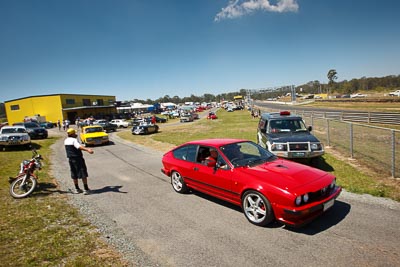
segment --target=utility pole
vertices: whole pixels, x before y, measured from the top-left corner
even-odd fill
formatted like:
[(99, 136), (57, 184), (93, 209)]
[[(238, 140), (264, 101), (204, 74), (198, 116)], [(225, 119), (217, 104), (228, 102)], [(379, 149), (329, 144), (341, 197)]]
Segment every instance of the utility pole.
[(293, 85), (291, 85), (291, 98), (292, 102), (295, 102), (296, 100), (296, 93), (295, 86)]

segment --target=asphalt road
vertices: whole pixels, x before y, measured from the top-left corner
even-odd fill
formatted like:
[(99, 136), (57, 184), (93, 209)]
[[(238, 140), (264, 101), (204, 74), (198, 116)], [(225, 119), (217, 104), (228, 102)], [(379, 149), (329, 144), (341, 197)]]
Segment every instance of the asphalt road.
[[(67, 194), (85, 216), (101, 229), (104, 237), (123, 250), (127, 257), (141, 266), (327, 266), (400, 266), (400, 203), (390, 200), (343, 192), (331, 209), (312, 223), (301, 229), (288, 228), (278, 223), (274, 223), (267, 227), (257, 227), (248, 222), (239, 208), (196, 192), (184, 195), (175, 193), (170, 184), (170, 180), (160, 172), (162, 153), (123, 141), (111, 133), (112, 144), (108, 146), (96, 147), (94, 155), (84, 154), (90, 175), (89, 180), (93, 194), (87, 196)], [(64, 191), (72, 187), (62, 140), (53, 146), (54, 152), (52, 157), (53, 173)]]

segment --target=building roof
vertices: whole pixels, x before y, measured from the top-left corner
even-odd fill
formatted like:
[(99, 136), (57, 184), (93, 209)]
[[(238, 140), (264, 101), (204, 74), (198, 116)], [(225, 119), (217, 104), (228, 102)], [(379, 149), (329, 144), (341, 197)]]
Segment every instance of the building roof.
[(114, 97), (116, 96), (108, 95), (102, 95), (84, 94), (74, 94), (70, 93), (68, 94), (60, 93), (58, 94), (54, 94), (40, 95), (28, 96), (20, 98), (4, 101), (4, 103), (20, 100), (25, 99), (37, 97), (57, 96), (67, 95), (84, 96), (99, 96), (110, 97)]

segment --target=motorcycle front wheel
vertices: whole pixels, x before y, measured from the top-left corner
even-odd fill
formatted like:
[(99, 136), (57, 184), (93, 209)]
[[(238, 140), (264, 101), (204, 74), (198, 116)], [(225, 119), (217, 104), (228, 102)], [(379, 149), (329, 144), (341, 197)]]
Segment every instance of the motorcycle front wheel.
[(37, 180), (34, 177), (30, 176), (26, 179), (24, 184), (23, 185), (24, 176), (22, 176), (13, 181), (10, 187), (10, 195), (14, 198), (18, 199), (26, 197), (31, 194), (34, 190), (37, 184)]

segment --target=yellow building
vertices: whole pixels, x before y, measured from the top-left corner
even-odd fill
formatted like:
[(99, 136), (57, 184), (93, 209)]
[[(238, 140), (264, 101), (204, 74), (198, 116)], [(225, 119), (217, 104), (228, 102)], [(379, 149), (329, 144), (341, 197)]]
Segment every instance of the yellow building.
[(16, 122), (21, 122), (28, 118), (31, 118), (37, 116), (45, 117), (46, 121), (56, 122), (69, 119), (73, 124), (78, 117), (84, 119), (90, 116), (97, 117), (104, 117), (117, 112), (115, 105), (116, 100), (115, 96), (97, 95), (58, 94), (33, 96), (6, 101), (4, 103), (8, 123), (11, 125)]

